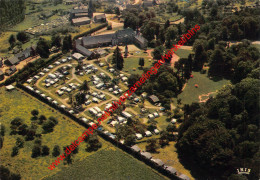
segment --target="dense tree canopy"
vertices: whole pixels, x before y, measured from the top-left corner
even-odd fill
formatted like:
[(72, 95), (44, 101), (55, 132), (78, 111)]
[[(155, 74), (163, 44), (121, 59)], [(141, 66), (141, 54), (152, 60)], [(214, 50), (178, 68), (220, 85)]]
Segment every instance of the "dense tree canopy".
[(26, 7), (25, 4), (25, 0), (1, 0), (0, 3), (0, 25), (1, 23), (0, 29), (2, 29), (11, 25), (17, 24), (23, 20), (24, 20), (25, 16), (25, 11)]
[(45, 39), (41, 38), (40, 38), (37, 44), (36, 50), (39, 55), (43, 58), (48, 58), (50, 54), (50, 50), (49, 52), (50, 47), (49, 44)]
[(219, 175), (232, 174), (234, 171), (234, 167), (246, 166), (248, 168), (252, 168), (252, 177), (259, 173), (257, 168), (257, 156), (259, 149), (259, 140), (257, 137), (259, 126), (258, 120), (259, 118), (259, 79), (247, 78), (235, 85), (231, 85), (224, 88), (219, 92), (216, 98), (209, 99), (205, 105), (196, 105), (194, 104), (185, 108), (186, 118), (179, 131), (179, 140), (177, 146), (180, 153), (187, 157), (187, 155), (196, 162), (208, 172), (212, 172), (217, 178)]

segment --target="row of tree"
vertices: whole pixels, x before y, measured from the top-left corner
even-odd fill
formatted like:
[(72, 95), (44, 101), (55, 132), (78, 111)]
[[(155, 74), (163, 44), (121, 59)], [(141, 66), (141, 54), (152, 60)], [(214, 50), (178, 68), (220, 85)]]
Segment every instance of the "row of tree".
[(68, 35), (63, 38), (63, 41), (61, 45), (62, 38), (58, 35), (53, 35), (50, 42), (42, 38), (40, 38), (37, 44), (36, 50), (40, 57), (44, 58), (48, 58), (50, 54), (50, 48), (54, 46), (58, 48), (60, 48), (62, 45), (62, 52), (65, 53), (66, 53), (73, 48), (72, 44), (72, 40), (71, 35)]

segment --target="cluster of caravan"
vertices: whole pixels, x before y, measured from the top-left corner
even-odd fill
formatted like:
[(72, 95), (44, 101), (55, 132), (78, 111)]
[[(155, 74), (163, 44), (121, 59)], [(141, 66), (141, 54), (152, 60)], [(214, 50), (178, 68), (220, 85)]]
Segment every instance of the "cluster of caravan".
[(72, 91), (77, 89), (80, 85), (81, 84), (77, 84), (71, 83), (66, 86), (61, 87), (60, 89), (55, 92), (60, 96), (62, 96), (65, 92), (69, 93), (72, 92)]
[(141, 153), (140, 154), (142, 157), (151, 161), (157, 165), (160, 166), (166, 170), (170, 173), (174, 175), (178, 176), (178, 179), (186, 180), (190, 180), (190, 179), (187, 175), (179, 173), (174, 167), (166, 165), (161, 159), (157, 159), (153, 157), (151, 153), (144, 151), (141, 150), (138, 145), (134, 145), (130, 148), (137, 153)]
[(79, 72), (79, 75), (83, 76), (84, 74), (84, 70), (86, 74), (96, 73), (98, 70), (98, 68), (91, 64), (87, 65), (88, 64), (84, 64), (82, 67), (83, 71)]
[[(68, 70), (72, 68), (72, 65), (70, 64), (62, 67), (57, 70), (56, 70), (54, 74), (49, 74), (45, 81), (46, 84), (44, 85), (47, 87), (49, 87), (55, 84), (61, 79), (65, 76), (70, 74), (69, 73)], [(35, 80), (37, 81), (41, 77), (45, 75), (45, 73), (47, 73), (56, 66), (57, 66), (63, 63), (69, 62), (73, 59), (70, 57), (65, 58), (67, 59), (62, 59), (59, 61), (57, 61), (51, 65), (50, 65), (46, 68), (43, 69), (43, 70), (33, 77), (28, 79), (27, 82), (27, 83), (31, 84), (30, 83)]]

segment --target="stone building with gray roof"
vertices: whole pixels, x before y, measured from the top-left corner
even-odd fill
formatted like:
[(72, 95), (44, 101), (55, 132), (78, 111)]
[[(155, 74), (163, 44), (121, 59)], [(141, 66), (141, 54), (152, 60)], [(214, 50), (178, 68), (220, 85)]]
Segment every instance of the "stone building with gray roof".
[[(86, 36), (82, 38), (81, 43), (85, 48), (91, 48), (102, 47), (111, 45), (115, 46), (116, 45), (121, 45), (134, 44), (140, 47), (140, 48), (144, 48), (147, 47), (147, 40), (139, 34), (137, 35), (135, 31), (132, 30), (134, 29), (128, 28), (127, 29), (119, 30), (117, 32), (110, 34), (106, 34), (94, 36)], [(79, 42), (78, 40), (77, 43)]]

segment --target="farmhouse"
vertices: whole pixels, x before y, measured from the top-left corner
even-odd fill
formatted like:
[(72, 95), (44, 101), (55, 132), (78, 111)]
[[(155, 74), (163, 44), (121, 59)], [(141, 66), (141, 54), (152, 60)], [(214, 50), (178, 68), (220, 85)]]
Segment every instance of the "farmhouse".
[(82, 42), (84, 47), (89, 48), (94, 48), (103, 46), (107, 46), (112, 45), (112, 38), (114, 34), (103, 34), (105, 35), (91, 36), (87, 36), (82, 38)]
[(102, 14), (94, 16), (94, 20), (96, 23), (101, 22), (106, 22), (106, 18), (105, 14)]
[(29, 47), (25, 49), (26, 50), (20, 52), (16, 54), (12, 57), (11, 57), (5, 61), (5, 64), (10, 65), (15, 65), (19, 64), (19, 62), (24, 60), (28, 58), (29, 57), (36, 55), (36, 50), (35, 52), (36, 46), (31, 46), (33, 47)]
[(143, 48), (147, 47), (147, 40), (144, 38), (139, 34), (137, 35), (135, 31), (134, 31), (130, 28), (128, 28), (123, 30), (119, 30), (116, 32), (111, 34), (107, 34), (94, 36), (86, 36), (81, 39), (76, 40), (76, 43), (81, 45), (85, 47), (86, 48), (93, 48), (105, 46), (114, 45), (112, 46), (118, 45), (135, 44), (141, 48)]
[(84, 47), (79, 44), (76, 44), (76, 51), (88, 57), (91, 57), (93, 54), (94, 53), (90, 51)]
[[(88, 21), (89, 23), (91, 22), (86, 19), (81, 19), (79, 18), (89, 18), (87, 19), (91, 20), (89, 19), (93, 17), (93, 9), (92, 0), (90, 0), (89, 3), (88, 7), (83, 5), (83, 3), (81, 6), (75, 7), (75, 8), (71, 10), (70, 15), (70, 19), (71, 19), (73, 24), (76, 25), (83, 25), (83, 21), (85, 25)], [(80, 19), (80, 20), (74, 20), (76, 19)]]
[(79, 17), (81, 18), (76, 18), (72, 19), (72, 23), (74, 26), (78, 26), (88, 24), (90, 24), (91, 21), (89, 17)]
[(15, 65), (19, 64), (20, 61), (19, 60), (16, 56), (15, 56), (8, 58), (5, 62), (5, 64), (10, 65)]
[(84, 59), (84, 56), (82, 54), (78, 53), (74, 53), (72, 56), (74, 59), (79, 60)]
[(159, 103), (159, 98), (157, 96), (153, 95), (152, 95), (150, 96), (149, 96), (148, 100), (149, 98), (149, 100), (152, 104), (156, 104)]

